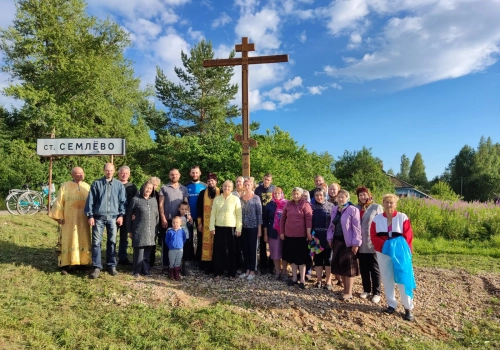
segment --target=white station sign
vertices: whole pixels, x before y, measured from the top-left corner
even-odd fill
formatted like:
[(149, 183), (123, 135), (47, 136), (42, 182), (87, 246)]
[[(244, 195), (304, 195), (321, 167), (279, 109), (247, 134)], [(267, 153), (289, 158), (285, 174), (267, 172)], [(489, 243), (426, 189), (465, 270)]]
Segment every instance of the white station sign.
[(56, 156), (85, 155), (89, 156), (112, 155), (125, 155), (125, 149), (126, 143), (124, 139), (116, 138), (82, 138), (72, 139), (50, 138), (45, 139), (37, 139), (37, 154), (41, 156)]

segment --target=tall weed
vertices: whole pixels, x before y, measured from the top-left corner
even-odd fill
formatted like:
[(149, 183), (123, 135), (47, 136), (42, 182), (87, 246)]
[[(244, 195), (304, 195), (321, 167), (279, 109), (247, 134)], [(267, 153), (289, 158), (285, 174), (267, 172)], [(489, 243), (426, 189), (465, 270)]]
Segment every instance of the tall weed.
[(454, 240), (481, 241), (490, 240), (497, 244), (499, 243), (500, 231), (500, 204), (492, 202), (488, 203), (456, 201), (450, 201), (431, 199), (422, 199), (409, 197), (401, 199), (398, 204), (398, 211), (403, 212), (410, 218), (415, 237), (426, 239), (441, 237), (447, 239)]

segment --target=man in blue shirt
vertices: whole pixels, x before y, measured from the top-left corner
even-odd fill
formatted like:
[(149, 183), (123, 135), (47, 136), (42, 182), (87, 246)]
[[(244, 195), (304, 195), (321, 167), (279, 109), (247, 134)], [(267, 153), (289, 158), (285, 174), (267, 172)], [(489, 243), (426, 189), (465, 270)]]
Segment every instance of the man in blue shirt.
[[(197, 204), (199, 193), (203, 190), (207, 188), (207, 185), (203, 182), (200, 181), (201, 172), (199, 167), (200, 166), (196, 165), (190, 168), (190, 172), (191, 182), (185, 185), (188, 190), (188, 200), (190, 208), (190, 213), (194, 223), (197, 223), (198, 214), (197, 211)], [(197, 230), (196, 239), (193, 236), (192, 241), (196, 241), (197, 247), (201, 247), (202, 243), (202, 232)], [(201, 258), (201, 249), (199, 249), (200, 254), (195, 254), (195, 256), (192, 256), (193, 260), (200, 262)]]
[(84, 211), (88, 218), (88, 222), (92, 229), (92, 261), (94, 269), (88, 278), (94, 279), (98, 278), (102, 269), (101, 256), (101, 246), (104, 229), (105, 227), (107, 232), (106, 257), (107, 269), (110, 275), (114, 276), (118, 274), (116, 270), (116, 240), (117, 226), (123, 225), (123, 217), (125, 213), (126, 195), (125, 188), (121, 182), (113, 178), (116, 169), (112, 163), (106, 163), (104, 167), (104, 177), (98, 180), (94, 181), (90, 188), (89, 196), (88, 196)]

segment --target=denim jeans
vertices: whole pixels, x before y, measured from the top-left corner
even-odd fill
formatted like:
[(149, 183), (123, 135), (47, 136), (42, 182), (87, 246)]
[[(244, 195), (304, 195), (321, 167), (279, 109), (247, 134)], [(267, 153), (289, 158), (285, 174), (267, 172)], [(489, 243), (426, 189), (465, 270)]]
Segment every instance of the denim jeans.
[(106, 261), (107, 267), (116, 267), (116, 244), (117, 226), (116, 222), (117, 216), (101, 216), (99, 217), (94, 217), (95, 224), (92, 228), (92, 260), (93, 266), (102, 269), (101, 256), (101, 246), (104, 229), (105, 227), (107, 232), (106, 255)]

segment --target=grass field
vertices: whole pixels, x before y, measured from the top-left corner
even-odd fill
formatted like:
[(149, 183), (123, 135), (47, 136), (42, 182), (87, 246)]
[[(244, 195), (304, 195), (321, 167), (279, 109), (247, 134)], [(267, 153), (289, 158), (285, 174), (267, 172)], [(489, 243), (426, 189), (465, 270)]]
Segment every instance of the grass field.
[[(1, 349), (57, 349), (61, 348), (74, 349), (306, 349), (310, 348), (333, 349), (408, 349), (497, 348), (500, 344), (500, 326), (489, 319), (479, 324), (469, 324), (460, 333), (450, 330), (449, 341), (393, 337), (389, 331), (373, 335), (353, 332), (349, 329), (332, 332), (311, 331), (296, 332), (285, 326), (264, 321), (249, 309), (238, 307), (229, 303), (207, 301), (202, 298), (192, 298), (190, 303), (178, 306), (156, 300), (151, 292), (155, 280), (151, 281), (152, 285), (139, 289), (129, 288), (134, 279), (125, 273), (113, 278), (104, 273), (98, 280), (89, 280), (84, 271), (68, 276), (59, 275), (56, 263), (55, 247), (56, 239), (56, 225), (42, 213), (32, 217), (22, 216), (0, 216), (0, 345)], [(475, 273), (482, 271), (500, 272), (498, 251), (489, 251), (487, 247), (471, 247), (464, 243), (443, 241), (427, 242), (415, 240), (415, 252), (415, 264), (420, 266), (459, 267)], [(167, 288), (175, 290), (179, 286), (171, 285)]]

